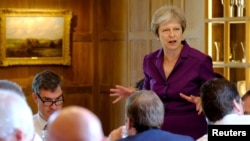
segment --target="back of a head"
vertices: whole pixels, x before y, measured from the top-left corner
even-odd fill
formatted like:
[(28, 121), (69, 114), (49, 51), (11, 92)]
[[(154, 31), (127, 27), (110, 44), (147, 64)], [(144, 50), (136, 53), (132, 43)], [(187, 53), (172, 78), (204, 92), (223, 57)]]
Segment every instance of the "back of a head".
[(30, 140), (33, 138), (35, 132), (33, 120), (32, 112), (30, 108), (25, 99), (14, 91), (8, 90), (2, 90), (1, 88), (0, 93), (0, 114), (1, 112), (0, 121), (0, 139), (4, 139), (8, 138), (15, 133), (19, 130), (23, 133), (25, 139)]
[(200, 93), (203, 111), (210, 122), (215, 122), (221, 119), (226, 115), (232, 113), (234, 108), (233, 100), (235, 100), (239, 103), (241, 98), (240, 97), (239, 93), (238, 93), (236, 84), (226, 79), (222, 78), (218, 79), (219, 78), (216, 78), (209, 80), (202, 85), (201, 88), (201, 95)]
[(130, 95), (126, 101), (126, 117), (130, 119), (137, 131), (137, 132), (141, 132), (150, 128), (159, 128), (162, 126), (164, 118), (164, 107), (162, 102), (158, 96), (152, 91), (144, 90), (134, 92), (131, 96)]
[(57, 112), (53, 114), (52, 115), (49, 119), (48, 128), (48, 135), (47, 137), (48, 141), (102, 141), (104, 137), (104, 136), (101, 123), (98, 117), (93, 113), (87, 109), (82, 107), (76, 106), (68, 106)]
[(249, 90), (247, 91), (246, 92), (242, 97), (241, 96), (243, 103), (244, 114), (249, 115), (250, 115), (250, 90)]
[(15, 91), (15, 92), (23, 97), (25, 97), (25, 96), (22, 89), (20, 85), (15, 82), (8, 80), (0, 80), (0, 89), (6, 90), (10, 90)]
[(213, 73), (215, 74), (215, 78), (222, 78), (226, 79), (223, 74), (217, 72)]
[(250, 97), (250, 90), (246, 91), (246, 92), (242, 97), (243, 102), (247, 97)]

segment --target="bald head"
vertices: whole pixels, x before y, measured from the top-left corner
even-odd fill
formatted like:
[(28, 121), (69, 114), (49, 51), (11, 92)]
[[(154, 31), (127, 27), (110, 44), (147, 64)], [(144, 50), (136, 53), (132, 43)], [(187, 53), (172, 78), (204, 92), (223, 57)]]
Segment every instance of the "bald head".
[(100, 120), (97, 116), (87, 109), (82, 107), (76, 106), (68, 106), (70, 107), (66, 107), (59, 111), (53, 114), (52, 115), (49, 119), (48, 132), (47, 140), (50, 141), (102, 141), (104, 137)]

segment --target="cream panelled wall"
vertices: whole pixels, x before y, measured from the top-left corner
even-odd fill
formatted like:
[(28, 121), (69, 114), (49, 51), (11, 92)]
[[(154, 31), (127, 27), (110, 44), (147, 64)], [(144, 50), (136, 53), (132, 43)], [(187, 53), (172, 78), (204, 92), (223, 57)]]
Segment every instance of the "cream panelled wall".
[(184, 37), (192, 47), (196, 48), (203, 52), (205, 52), (204, 35), (204, 0), (184, 0), (185, 10), (187, 21), (187, 28), (184, 34)]

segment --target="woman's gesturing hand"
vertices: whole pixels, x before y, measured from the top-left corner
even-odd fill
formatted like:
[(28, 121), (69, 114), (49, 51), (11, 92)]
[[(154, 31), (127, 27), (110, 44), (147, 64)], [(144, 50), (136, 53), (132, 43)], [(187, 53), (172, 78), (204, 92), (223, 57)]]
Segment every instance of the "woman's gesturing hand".
[(119, 101), (124, 98), (126, 98), (133, 93), (136, 89), (134, 88), (128, 88), (120, 85), (116, 85), (115, 88), (111, 88), (110, 91), (110, 96), (115, 96), (119, 97), (115, 99), (112, 103), (115, 103)]
[(180, 93), (180, 97), (182, 97), (182, 98), (187, 100), (188, 101), (193, 103), (196, 104), (196, 110), (198, 111), (198, 115), (200, 115), (202, 112), (201, 100), (199, 96), (194, 96), (192, 95), (188, 96), (182, 93)]

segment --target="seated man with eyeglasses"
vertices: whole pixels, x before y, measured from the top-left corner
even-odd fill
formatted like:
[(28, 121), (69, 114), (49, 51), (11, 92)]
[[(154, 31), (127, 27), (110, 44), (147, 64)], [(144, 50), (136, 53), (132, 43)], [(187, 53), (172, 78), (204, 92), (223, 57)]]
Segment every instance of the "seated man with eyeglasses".
[(63, 88), (63, 84), (61, 79), (60, 76), (55, 73), (54, 72), (45, 70), (36, 74), (33, 80), (32, 85), (32, 96), (34, 101), (37, 105), (38, 111), (33, 117), (36, 131), (42, 138), (42, 131), (45, 130), (47, 123), (48, 119), (52, 113), (62, 108), (62, 107), (64, 100), (62, 86)]

